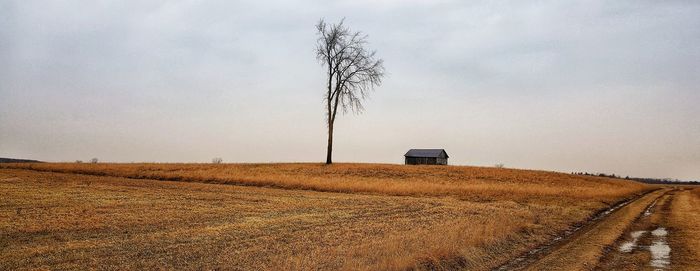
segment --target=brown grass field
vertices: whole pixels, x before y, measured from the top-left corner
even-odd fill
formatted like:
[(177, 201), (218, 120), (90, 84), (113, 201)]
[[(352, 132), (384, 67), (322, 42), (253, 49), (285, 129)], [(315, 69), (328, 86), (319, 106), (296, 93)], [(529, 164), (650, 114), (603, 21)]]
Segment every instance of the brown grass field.
[[(361, 270), (452, 269), (489, 270), (550, 240), (555, 236), (617, 202), (640, 195), (655, 187), (622, 180), (539, 171), (455, 166), (411, 166), (368, 164), (337, 164), (330, 166), (317, 164), (92, 164), (55, 163), (51, 164), (0, 164), (0, 269), (168, 269), (285, 270)], [(673, 207), (697, 216), (698, 198), (696, 189)], [(697, 252), (697, 246), (688, 246), (688, 250)], [(680, 217), (677, 223), (690, 223)]]
[(1, 167), (20, 168), (45, 171), (131, 178), (194, 182), (279, 188), (294, 190), (307, 190), (327, 192), (376, 194), (400, 196), (450, 196), (464, 200), (487, 201), (508, 199), (517, 201), (566, 200), (599, 200), (607, 203), (618, 200), (645, 187), (641, 184), (613, 179), (540, 171), (497, 168), (457, 166), (414, 166), (375, 164), (336, 164), (329, 166), (322, 164), (88, 164), (66, 163), (9, 164)]
[(670, 215), (668, 219), (669, 229), (677, 234), (671, 237), (671, 246), (678, 249), (676, 254), (681, 256), (675, 258), (685, 268), (679, 268), (676, 270), (698, 270), (700, 267), (700, 188), (690, 187), (686, 187), (680, 191), (670, 204), (669, 208)]

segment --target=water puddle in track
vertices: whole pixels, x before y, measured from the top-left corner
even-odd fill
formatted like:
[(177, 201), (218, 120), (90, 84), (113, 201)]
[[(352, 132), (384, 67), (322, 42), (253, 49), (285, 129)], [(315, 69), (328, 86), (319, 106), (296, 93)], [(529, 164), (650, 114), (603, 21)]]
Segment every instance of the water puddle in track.
[(624, 242), (621, 246), (620, 244), (619, 250), (620, 252), (627, 253), (631, 252), (637, 247), (637, 243), (639, 239), (642, 235), (646, 233), (646, 231), (635, 231), (631, 233), (632, 240), (630, 241)]
[[(666, 240), (666, 236), (668, 235), (668, 231), (664, 227), (660, 227), (650, 232), (653, 237), (652, 244), (647, 247), (652, 256), (649, 265), (657, 270), (665, 270), (669, 268), (670, 264), (670, 255), (671, 249)], [(619, 251), (625, 253), (631, 253), (638, 247), (637, 243), (641, 237), (645, 235), (648, 231), (635, 231), (631, 233), (632, 240), (622, 243), (619, 248)], [(639, 246), (643, 248), (647, 246)]]
[(670, 254), (671, 250), (670, 246), (666, 243), (666, 236), (668, 232), (665, 228), (660, 227), (651, 232), (655, 239), (649, 247), (651, 254), (652, 258), (650, 264), (650, 266), (657, 268), (657, 270), (667, 269), (670, 264)]
[(652, 235), (658, 237), (665, 237), (668, 233), (668, 232), (665, 228), (661, 227), (660, 227), (653, 231), (652, 230)]
[(651, 215), (653, 213), (652, 209), (656, 204), (658, 200), (657, 198), (651, 205), (647, 207), (644, 213), (644, 215), (645, 217)]

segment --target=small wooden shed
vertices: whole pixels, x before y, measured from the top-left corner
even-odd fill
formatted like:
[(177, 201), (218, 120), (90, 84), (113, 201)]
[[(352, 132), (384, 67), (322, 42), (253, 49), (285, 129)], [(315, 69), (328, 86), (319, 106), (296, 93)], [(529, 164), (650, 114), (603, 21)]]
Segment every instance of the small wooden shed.
[(404, 156), (406, 165), (417, 165), (421, 164), (432, 165), (447, 165), (449, 156), (444, 149), (410, 149)]

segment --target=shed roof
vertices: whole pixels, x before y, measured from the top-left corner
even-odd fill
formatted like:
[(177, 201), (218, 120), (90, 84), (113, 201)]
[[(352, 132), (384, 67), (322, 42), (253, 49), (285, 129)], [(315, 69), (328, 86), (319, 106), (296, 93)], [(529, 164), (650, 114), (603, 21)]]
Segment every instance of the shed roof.
[(440, 157), (449, 158), (449, 157), (444, 149), (411, 149), (403, 156), (408, 157)]

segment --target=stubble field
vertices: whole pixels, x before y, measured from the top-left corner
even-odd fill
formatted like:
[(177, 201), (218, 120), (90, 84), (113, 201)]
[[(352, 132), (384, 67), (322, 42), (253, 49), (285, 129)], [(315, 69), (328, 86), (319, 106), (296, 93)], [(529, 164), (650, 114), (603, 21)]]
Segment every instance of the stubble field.
[(654, 188), (629, 181), (538, 171), (469, 167), (411, 166), (360, 164), (340, 164), (329, 166), (314, 164), (60, 164), (0, 164), (0, 191), (3, 195), (0, 204), (0, 269), (220, 269), (235, 270), (268, 269), (304, 270), (314, 269), (369, 270), (443, 269), (490, 270), (550, 240), (608, 207), (625, 199), (634, 198)]

